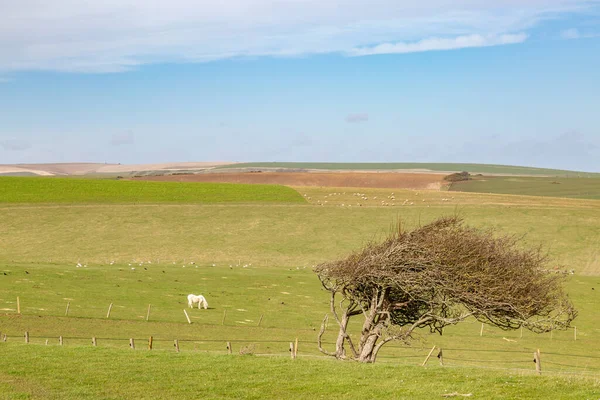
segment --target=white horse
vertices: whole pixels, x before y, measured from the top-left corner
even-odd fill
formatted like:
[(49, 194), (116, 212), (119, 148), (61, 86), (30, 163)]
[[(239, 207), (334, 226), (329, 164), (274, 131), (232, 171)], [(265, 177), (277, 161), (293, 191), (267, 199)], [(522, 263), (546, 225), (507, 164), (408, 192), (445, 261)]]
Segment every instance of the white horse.
[(200, 295), (189, 294), (187, 297), (189, 307), (192, 308), (195, 303), (198, 303), (198, 309), (200, 309), (202, 305), (206, 310), (208, 308), (208, 304), (204, 296)]

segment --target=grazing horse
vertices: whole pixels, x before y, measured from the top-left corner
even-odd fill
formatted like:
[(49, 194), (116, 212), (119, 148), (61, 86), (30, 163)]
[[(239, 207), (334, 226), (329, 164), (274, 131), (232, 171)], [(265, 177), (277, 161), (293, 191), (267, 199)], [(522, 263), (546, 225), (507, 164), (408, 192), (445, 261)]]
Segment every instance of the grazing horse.
[(198, 309), (200, 309), (202, 305), (206, 310), (208, 308), (208, 304), (204, 296), (200, 295), (189, 294), (187, 297), (189, 307), (192, 308), (195, 303), (198, 303)]

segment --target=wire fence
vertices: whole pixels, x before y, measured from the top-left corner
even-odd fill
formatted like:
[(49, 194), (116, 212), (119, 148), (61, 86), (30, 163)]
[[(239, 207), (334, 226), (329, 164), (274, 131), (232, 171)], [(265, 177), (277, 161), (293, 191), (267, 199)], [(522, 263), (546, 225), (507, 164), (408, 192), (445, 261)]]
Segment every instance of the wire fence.
[(273, 328), (280, 319), (269, 318), (268, 311), (249, 310), (233, 307), (223, 307), (221, 311), (209, 306), (207, 311), (195, 308), (189, 308), (187, 303), (178, 301), (175, 307), (171, 304), (128, 304), (123, 301), (116, 300), (112, 302), (108, 301), (104, 303), (94, 302), (89, 303), (78, 301), (50, 302), (34, 298), (24, 298), (17, 296), (16, 299), (0, 299), (0, 315), (29, 315), (61, 318), (92, 319), (108, 319), (118, 321), (146, 321), (170, 323), (175, 323), (200, 321), (204, 324), (223, 325), (226, 321), (230, 324), (234, 323), (240, 326), (259, 326), (264, 327), (268, 322)]
[[(250, 337), (239, 338), (240, 332), (226, 334), (232, 337), (189, 338), (190, 334), (196, 336), (198, 332), (176, 333), (170, 338), (165, 337), (164, 333), (156, 336), (134, 334), (130, 337), (92, 336), (87, 337), (70, 335), (58, 336), (54, 334), (49, 336), (31, 335), (27, 332), (5, 334), (0, 324), (0, 345), (7, 342), (28, 343), (33, 345), (92, 346), (144, 349), (155, 351), (199, 351), (212, 353), (241, 354), (252, 354), (264, 356), (327, 357), (318, 351), (315, 340), (309, 341), (310, 329), (286, 330), (292, 335), (300, 334), (301, 338), (293, 337), (288, 340)], [(437, 360), (442, 367), (464, 367), (551, 373), (600, 377), (600, 355), (586, 352), (590, 347), (582, 344), (573, 348), (585, 351), (585, 354), (556, 351), (545, 351), (542, 347), (541, 358), (536, 360), (534, 354), (539, 349), (518, 344), (518, 348), (502, 348), (498, 345), (487, 348), (488, 344), (481, 342), (478, 348), (462, 346), (440, 346), (430, 360), (429, 348), (388, 344), (377, 360), (381, 362), (403, 365), (418, 365), (429, 366)], [(73, 315), (72, 303), (68, 302), (48, 316), (84, 320), (101, 320), (171, 322), (175, 319), (172, 315), (166, 320), (156, 318), (156, 307), (148, 305), (146, 309), (128, 313), (135, 318), (115, 318), (112, 310), (124, 307), (111, 303), (104, 307), (94, 306), (94, 316)], [(523, 337), (523, 332), (516, 331), (508, 338), (474, 321), (470, 321), (469, 335), (462, 332), (456, 339), (476, 340), (480, 337), (491, 337), (498, 342), (516, 346), (516, 342)], [(254, 335), (282, 328), (262, 325), (264, 314), (250, 325), (241, 325), (224, 310), (222, 315), (214, 315), (211, 320), (202, 322), (203, 327), (220, 326), (226, 329), (226, 321), (241, 327), (261, 327)], [(589, 332), (580, 332), (574, 326), (572, 331), (559, 334), (545, 334), (546, 341), (542, 343), (547, 348), (553, 348), (552, 342), (580, 341), (591, 338)], [(22, 302), (17, 298), (6, 315), (21, 315)], [(188, 323), (192, 323), (187, 312), (178, 311), (180, 323), (185, 323), (184, 313)], [(326, 348), (335, 348), (335, 341), (327, 341), (327, 334), (322, 343)], [(40, 316), (34, 309), (25, 309), (28, 315)], [(242, 335), (252, 331), (243, 330)], [(276, 332), (280, 337), (282, 332)]]
[[(378, 357), (378, 362), (403, 366), (416, 366), (431, 367), (437, 364), (444, 368), (477, 368), (541, 374), (570, 375), (600, 379), (600, 365), (597, 361), (600, 357), (593, 355), (570, 354), (551, 352), (541, 352), (541, 358), (535, 359), (535, 349), (512, 350), (455, 348), (451, 347), (439, 348), (435, 346), (429, 352), (424, 349), (400, 348), (405, 354), (388, 354)], [(177, 339), (161, 337), (118, 337), (50, 336), (30, 335), (27, 331), (23, 334), (0, 333), (0, 346), (9, 343), (38, 346), (63, 346), (80, 347), (84, 346), (129, 348), (136, 351), (199, 352), (217, 354), (252, 354), (258, 356), (267, 356), (299, 358), (331, 358), (317, 352), (315, 342), (299, 341), (296, 337), (289, 340), (259, 339), (233, 339), (219, 338)], [(484, 354), (484, 357), (464, 357), (469, 353), (475, 356)], [(327, 346), (334, 346), (335, 342), (322, 342)], [(234, 351), (234, 345), (240, 348)], [(581, 362), (572, 362), (573, 359)]]

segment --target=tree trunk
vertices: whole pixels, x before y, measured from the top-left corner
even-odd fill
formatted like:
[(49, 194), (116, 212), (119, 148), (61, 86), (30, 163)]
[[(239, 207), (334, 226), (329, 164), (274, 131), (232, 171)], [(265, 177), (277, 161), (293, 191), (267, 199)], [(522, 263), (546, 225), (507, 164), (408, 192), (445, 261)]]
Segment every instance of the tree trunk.
[(374, 333), (370, 333), (366, 339), (363, 346), (360, 351), (359, 360), (360, 362), (364, 362), (368, 363), (373, 362), (373, 351), (378, 338), (378, 335)]
[(361, 339), (362, 346), (360, 347), (359, 352), (360, 352), (358, 360), (361, 362), (365, 362), (370, 363), (375, 362), (376, 355), (376, 351), (380, 348), (376, 346), (379, 339), (381, 339), (381, 333), (384, 326), (381, 321), (378, 321), (376, 325), (368, 332), (363, 332)]
[(349, 321), (349, 317), (345, 311), (340, 322), (340, 327), (338, 335), (336, 342), (336, 358), (341, 359), (346, 358), (346, 354), (344, 346), (345, 340), (347, 336), (346, 330)]

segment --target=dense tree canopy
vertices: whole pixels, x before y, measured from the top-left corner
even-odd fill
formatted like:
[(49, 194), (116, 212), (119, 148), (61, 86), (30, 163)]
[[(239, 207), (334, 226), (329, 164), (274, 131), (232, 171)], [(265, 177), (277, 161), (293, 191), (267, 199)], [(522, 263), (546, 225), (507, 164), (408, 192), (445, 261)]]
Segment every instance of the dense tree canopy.
[[(512, 236), (497, 236), (493, 230), (482, 230), (466, 226), (459, 217), (444, 217), (409, 232), (399, 229), (381, 243), (373, 243), (341, 260), (320, 264), (315, 270), (324, 287), (330, 292), (330, 311), (339, 327), (335, 352), (324, 350), (321, 343), (328, 316), (326, 315), (319, 336), (319, 347), (322, 352), (343, 359), (350, 358), (365, 362), (374, 362), (381, 347), (391, 340), (409, 341), (417, 328), (425, 328), (441, 334), (443, 327), (470, 318), (508, 330), (523, 327), (538, 333), (567, 327), (576, 316), (576, 312), (562, 288), (562, 275), (547, 273), (546, 258), (540, 249), (522, 249), (519, 238)], [(360, 333), (355, 335), (348, 331), (348, 324), (351, 318), (361, 315), (365, 318)]]

